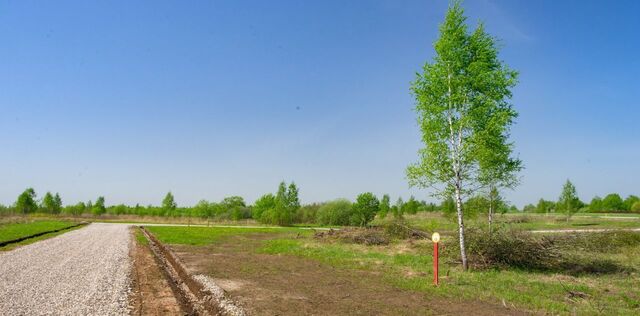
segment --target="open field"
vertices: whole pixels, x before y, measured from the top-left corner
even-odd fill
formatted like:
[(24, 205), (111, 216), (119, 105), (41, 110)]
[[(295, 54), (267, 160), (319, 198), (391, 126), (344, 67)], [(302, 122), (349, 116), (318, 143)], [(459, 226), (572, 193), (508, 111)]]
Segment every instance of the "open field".
[[(640, 228), (640, 214), (603, 214), (581, 213), (574, 215), (568, 222), (565, 215), (555, 214), (508, 213), (495, 216), (495, 225), (512, 228), (528, 230), (555, 229), (559, 230), (566, 229), (619, 229)], [(457, 223), (438, 212), (431, 213), (427, 212), (421, 212), (414, 215), (405, 215), (406, 221), (412, 226), (427, 231), (439, 230), (440, 231), (455, 231), (457, 228)], [(467, 220), (467, 225), (474, 226), (486, 226), (487, 220), (483, 217), (472, 218)], [(393, 221), (393, 218), (388, 217), (383, 220), (377, 218), (371, 224), (378, 225)]]
[(511, 314), (515, 312), (566, 314), (608, 314), (635, 315), (640, 307), (640, 289), (634, 286), (640, 281), (636, 268), (640, 265), (640, 244), (627, 245), (606, 250), (578, 249), (571, 254), (583, 258), (610, 260), (621, 267), (620, 271), (595, 274), (563, 272), (528, 271), (521, 269), (481, 270), (463, 273), (448, 253), (440, 269), (444, 275), (440, 287), (432, 287), (432, 244), (425, 240), (397, 240), (383, 246), (370, 246), (317, 239), (309, 231), (278, 231), (268, 230), (171, 227), (148, 227), (160, 240), (169, 244), (194, 272), (208, 274), (247, 308), (261, 314), (284, 313), (303, 310), (311, 313), (326, 308), (336, 313), (353, 308), (365, 311), (369, 308), (389, 314), (422, 310), (437, 314), (444, 313), (458, 314), (473, 310), (478, 314)]
[[(564, 217), (548, 215), (508, 214), (497, 216), (496, 229), (531, 231), (550, 228), (561, 233), (550, 234), (569, 261), (554, 269), (517, 268), (506, 266), (495, 268), (474, 267), (470, 273), (461, 271), (455, 243), (455, 224), (438, 213), (420, 213), (406, 216), (402, 224), (418, 228), (428, 235), (435, 230), (443, 233), (441, 256), (441, 287), (432, 286), (432, 243), (424, 237), (391, 237), (379, 243), (364, 244), (351, 236), (368, 238), (386, 230), (392, 219), (375, 220), (370, 230), (344, 227), (337, 233), (326, 228), (261, 226), (255, 222), (232, 226), (228, 223), (204, 223), (199, 226), (172, 226), (168, 223), (155, 223), (145, 227), (180, 258), (190, 275), (205, 275), (251, 315), (345, 314), (380, 315), (448, 314), (501, 315), (525, 314), (636, 315), (640, 310), (640, 274), (640, 232), (622, 231), (640, 227), (640, 220), (635, 216), (599, 215), (595, 216), (577, 215), (568, 222)], [(87, 227), (59, 232), (57, 237), (28, 245), (16, 244), (17, 249), (0, 254), (5, 270), (2, 275), (13, 275), (0, 283), (0, 290), (13, 294), (2, 298), (3, 310), (33, 310), (31, 297), (39, 297), (57, 310), (90, 310), (79, 301), (73, 306), (64, 306), (48, 293), (72, 293), (49, 281), (61, 278), (79, 279), (76, 272), (99, 273), (105, 267), (130, 264), (130, 270), (115, 272), (113, 282), (101, 277), (97, 284), (80, 279), (87, 294), (98, 290), (121, 294), (123, 283), (132, 291), (109, 306), (120, 313), (144, 313), (180, 314), (184, 312), (180, 294), (176, 291), (157, 258), (149, 249), (149, 241), (136, 229), (132, 234), (127, 223), (93, 223)], [(38, 221), (6, 222), (0, 226), (6, 237), (69, 226), (71, 222), (38, 217)], [(25, 260), (43, 261), (48, 268), (36, 266), (32, 269), (53, 269), (36, 287), (27, 279), (35, 270), (16, 271), (17, 264)], [(585, 230), (594, 228), (619, 229), (602, 233), (567, 233), (567, 229)], [(113, 257), (101, 259), (99, 264), (94, 261), (95, 251), (119, 254)], [(482, 218), (468, 220), (469, 229), (485, 227)], [(87, 301), (107, 299), (88, 294)], [(73, 266), (55, 260), (73, 260)], [(123, 259), (121, 251), (129, 254)]]

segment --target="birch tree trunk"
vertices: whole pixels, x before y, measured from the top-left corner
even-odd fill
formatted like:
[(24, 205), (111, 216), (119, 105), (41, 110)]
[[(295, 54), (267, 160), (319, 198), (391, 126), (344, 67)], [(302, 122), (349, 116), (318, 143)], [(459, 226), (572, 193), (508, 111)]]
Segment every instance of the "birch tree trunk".
[(461, 256), (461, 258), (464, 272), (468, 269), (468, 264), (465, 246), (465, 237), (464, 228), (463, 209), (461, 194), (460, 184), (458, 179), (458, 182), (455, 187), (456, 209), (457, 207), (458, 225)]
[(493, 214), (493, 197), (491, 193), (489, 199), (489, 200), (488, 221), (489, 219), (489, 232), (492, 233)]

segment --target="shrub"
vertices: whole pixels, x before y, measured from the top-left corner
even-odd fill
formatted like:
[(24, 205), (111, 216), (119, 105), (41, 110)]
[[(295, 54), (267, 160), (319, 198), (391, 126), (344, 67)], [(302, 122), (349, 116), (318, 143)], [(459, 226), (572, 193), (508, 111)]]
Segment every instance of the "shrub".
[(313, 204), (305, 205), (299, 208), (296, 212), (295, 216), (294, 221), (298, 223), (317, 223), (317, 213), (319, 209), (322, 205), (315, 203)]
[(375, 216), (379, 209), (379, 201), (373, 193), (368, 192), (358, 195), (356, 202), (352, 206), (352, 213), (349, 221), (351, 225), (356, 226), (364, 226), (368, 224)]
[(640, 201), (637, 202), (636, 202), (631, 206), (631, 210), (632, 212), (636, 212), (640, 213)]
[(618, 212), (624, 210), (624, 203), (622, 199), (619, 194), (613, 193), (612, 193), (608, 195), (602, 200), (602, 210), (607, 211)]
[(392, 222), (391, 222), (384, 225), (383, 228), (385, 232), (389, 237), (394, 238), (400, 239), (419, 238), (430, 238), (429, 234), (411, 227), (403, 220), (397, 220)]
[(478, 229), (468, 229), (466, 237), (468, 251), (470, 263), (477, 268), (498, 267), (500, 268), (511, 267), (540, 270), (554, 269), (559, 265), (561, 255), (552, 238), (542, 235), (537, 235), (524, 231), (512, 229), (498, 229), (489, 234), (486, 230)]
[[(476, 229), (468, 229), (466, 237), (469, 262), (474, 268), (515, 268), (561, 272), (574, 275), (588, 273), (595, 274), (625, 272), (634, 270), (596, 254), (600, 253), (613, 252), (623, 247), (639, 245), (640, 241), (640, 234), (632, 232), (600, 233), (587, 233), (568, 235), (548, 235), (536, 234), (521, 230), (507, 229), (499, 229), (490, 234), (486, 230)], [(452, 244), (447, 243), (448, 251), (445, 255), (455, 255), (458, 242)]]
[(352, 206), (351, 202), (345, 199), (339, 199), (327, 203), (320, 207), (317, 212), (317, 219), (319, 224), (326, 225), (349, 225), (349, 221), (352, 214)]

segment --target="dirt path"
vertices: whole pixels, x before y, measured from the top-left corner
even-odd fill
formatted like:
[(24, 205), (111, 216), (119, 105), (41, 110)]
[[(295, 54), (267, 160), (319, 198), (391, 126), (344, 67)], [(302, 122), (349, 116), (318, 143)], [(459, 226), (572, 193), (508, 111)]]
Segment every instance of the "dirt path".
[(131, 257), (133, 261), (132, 281), (133, 285), (133, 292), (131, 297), (132, 315), (182, 315), (186, 314), (181, 308), (176, 296), (150, 250), (147, 242), (140, 242), (134, 239), (131, 251)]
[(127, 225), (98, 223), (7, 252), (0, 254), (0, 315), (128, 315), (129, 278), (131, 267), (129, 255), (130, 237)]

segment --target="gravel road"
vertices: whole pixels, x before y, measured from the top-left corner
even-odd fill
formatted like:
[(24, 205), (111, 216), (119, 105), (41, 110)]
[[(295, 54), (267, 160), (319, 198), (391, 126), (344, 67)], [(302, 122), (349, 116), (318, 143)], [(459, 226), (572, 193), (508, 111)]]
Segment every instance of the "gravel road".
[(0, 254), (0, 315), (128, 315), (129, 276), (131, 265), (129, 256), (130, 240), (128, 225), (95, 223), (86, 227), (63, 234), (53, 238), (41, 241)]

